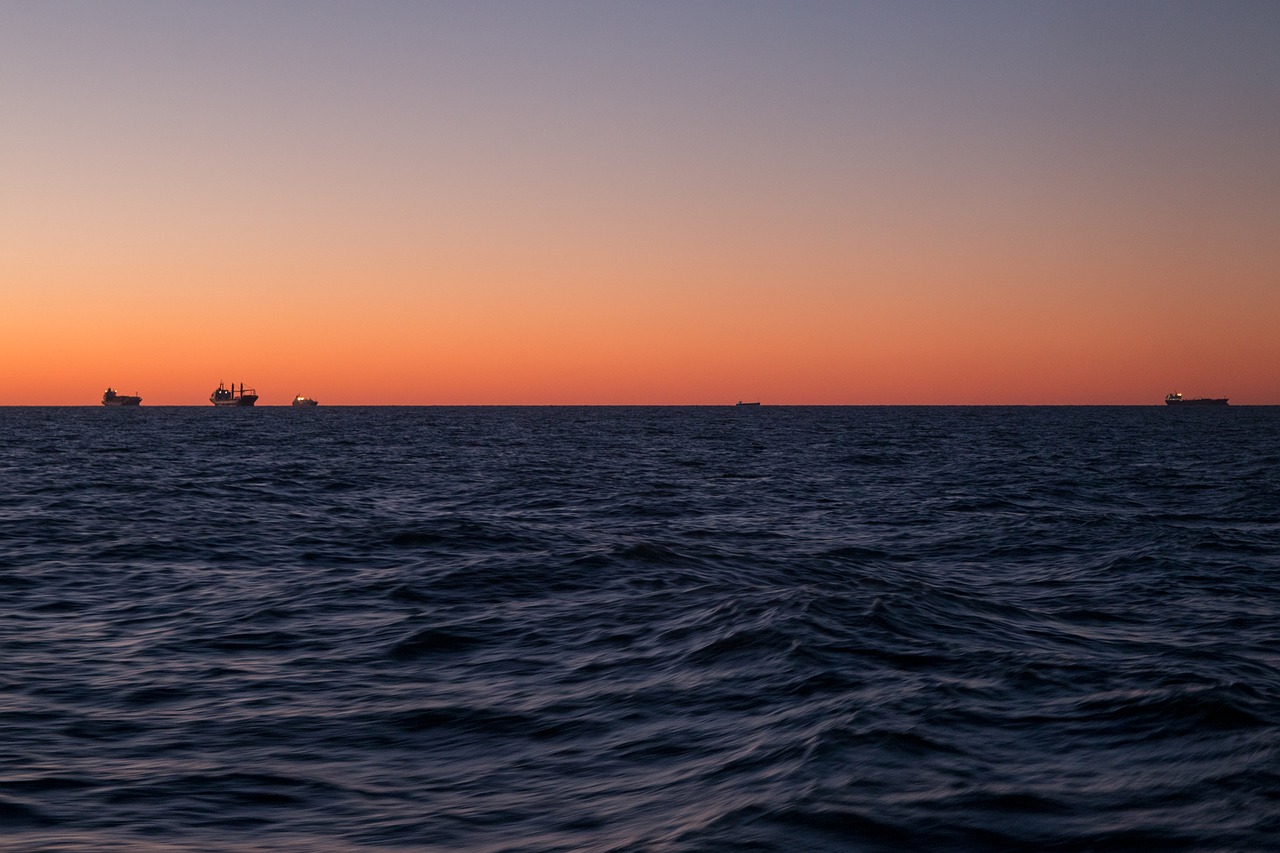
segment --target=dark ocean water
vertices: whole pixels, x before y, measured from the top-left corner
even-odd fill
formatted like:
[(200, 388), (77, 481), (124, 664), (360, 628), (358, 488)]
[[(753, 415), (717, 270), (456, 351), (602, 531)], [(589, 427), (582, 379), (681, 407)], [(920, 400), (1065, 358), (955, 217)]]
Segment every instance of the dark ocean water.
[(1175, 410), (1152, 408), (636, 408), (0, 409), (0, 847), (8, 851), (271, 851), (1272, 850), (1280, 839), (1280, 409)]

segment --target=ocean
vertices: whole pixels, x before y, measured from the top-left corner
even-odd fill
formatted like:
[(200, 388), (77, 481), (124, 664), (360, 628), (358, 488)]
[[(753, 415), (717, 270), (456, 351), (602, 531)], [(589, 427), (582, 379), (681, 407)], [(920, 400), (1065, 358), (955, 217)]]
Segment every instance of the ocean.
[(1280, 407), (771, 407), (0, 408), (0, 847), (7, 851), (369, 851), (600, 851), (1273, 850), (1280, 841)]

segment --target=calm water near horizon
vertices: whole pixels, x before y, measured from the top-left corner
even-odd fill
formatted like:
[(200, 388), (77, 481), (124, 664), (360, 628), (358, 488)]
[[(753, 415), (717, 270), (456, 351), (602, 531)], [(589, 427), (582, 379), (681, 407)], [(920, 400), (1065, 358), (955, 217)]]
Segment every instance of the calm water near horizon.
[(1280, 829), (1280, 407), (347, 407), (0, 408), (0, 847), (7, 851), (546, 851), (1271, 850)]

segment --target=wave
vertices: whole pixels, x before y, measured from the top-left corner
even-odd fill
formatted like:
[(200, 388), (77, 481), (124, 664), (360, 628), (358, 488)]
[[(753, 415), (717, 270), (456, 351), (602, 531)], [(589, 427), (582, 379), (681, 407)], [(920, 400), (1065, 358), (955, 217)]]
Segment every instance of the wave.
[(1280, 544), (1272, 463), (1280, 454), (1280, 420), (1265, 412), (1171, 423), (1163, 410), (770, 409), (752, 415), (705, 409), (330, 409), (302, 420), (286, 409), (212, 420), (204, 410), (158, 410), (110, 420), (101, 411), (1, 410), (0, 637), (4, 769), (0, 769), (0, 826), (7, 849), (38, 851), (548, 850), (1268, 849), (1280, 787), (1280, 666), (1274, 653)]

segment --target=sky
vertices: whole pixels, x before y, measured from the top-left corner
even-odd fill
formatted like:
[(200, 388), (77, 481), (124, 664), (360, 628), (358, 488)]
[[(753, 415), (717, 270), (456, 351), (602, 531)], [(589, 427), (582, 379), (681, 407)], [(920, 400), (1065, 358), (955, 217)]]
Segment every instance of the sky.
[(1167, 392), (1280, 405), (1280, 4), (1270, 0), (1008, 0), (855, 2), (712, 0), (551, 1), (227, 0), (0, 1), (0, 405), (96, 405), (108, 384), (151, 405), (204, 405), (220, 380), (255, 387), (266, 406), (306, 393), (325, 405), (616, 404), (1159, 404)]

